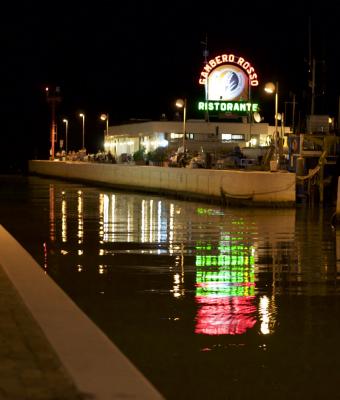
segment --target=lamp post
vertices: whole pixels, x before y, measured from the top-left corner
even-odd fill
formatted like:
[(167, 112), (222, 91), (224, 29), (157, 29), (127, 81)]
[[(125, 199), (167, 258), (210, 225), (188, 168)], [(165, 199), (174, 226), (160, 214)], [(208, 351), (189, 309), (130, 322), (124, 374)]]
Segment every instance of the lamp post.
[(82, 148), (85, 149), (85, 144), (84, 140), (85, 136), (85, 115), (82, 113), (79, 114), (79, 115), (82, 119)]
[(101, 114), (100, 119), (104, 121), (106, 121), (106, 136), (108, 136), (109, 119), (109, 115), (108, 113), (106, 114)]
[(63, 123), (65, 123), (65, 143), (66, 155), (68, 151), (68, 121), (67, 119), (63, 119)]
[(187, 100), (185, 99), (177, 99), (175, 104), (177, 108), (183, 108), (183, 151), (185, 154), (185, 149), (186, 131), (186, 116)]
[(276, 136), (278, 133), (278, 82), (275, 84), (271, 82), (268, 82), (265, 86), (264, 90), (268, 93), (271, 94), (275, 93), (275, 128), (273, 138), (274, 136), (275, 149), (277, 152), (277, 145)]
[(102, 121), (106, 121), (106, 131), (104, 137), (104, 146), (105, 144), (105, 135), (106, 137), (108, 136), (109, 122), (109, 115), (108, 113), (104, 113), (102, 114), (101, 114), (100, 118)]

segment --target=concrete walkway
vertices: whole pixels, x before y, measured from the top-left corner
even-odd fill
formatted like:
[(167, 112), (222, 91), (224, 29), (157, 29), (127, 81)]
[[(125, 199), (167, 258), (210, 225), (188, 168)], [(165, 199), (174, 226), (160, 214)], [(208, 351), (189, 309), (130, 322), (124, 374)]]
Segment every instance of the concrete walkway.
[(19, 295), (0, 265), (0, 360), (0, 399), (21, 400), (70, 399), (82, 399), (72, 380), (62, 365), (54, 351), (41, 330), (22, 301)]
[(81, 400), (144, 399), (150, 400), (163, 398), (151, 384), (88, 317), (78, 308), (9, 233), (0, 224), (0, 357), (0, 400)]

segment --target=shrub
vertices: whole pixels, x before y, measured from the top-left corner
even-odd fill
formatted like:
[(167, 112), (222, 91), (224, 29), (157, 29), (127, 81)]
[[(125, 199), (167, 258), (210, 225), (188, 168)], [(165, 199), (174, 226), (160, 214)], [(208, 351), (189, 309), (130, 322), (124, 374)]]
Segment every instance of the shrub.
[(158, 147), (153, 151), (148, 153), (148, 159), (153, 162), (162, 162), (168, 159), (168, 153), (167, 148), (163, 147)]
[(145, 149), (146, 148), (142, 147), (140, 149), (135, 152), (134, 152), (133, 156), (133, 160), (136, 161), (144, 161), (145, 157)]

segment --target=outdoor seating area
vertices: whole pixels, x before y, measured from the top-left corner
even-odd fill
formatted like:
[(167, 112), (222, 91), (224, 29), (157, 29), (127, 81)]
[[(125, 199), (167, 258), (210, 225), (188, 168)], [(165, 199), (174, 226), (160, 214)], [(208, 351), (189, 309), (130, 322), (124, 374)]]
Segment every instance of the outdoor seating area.
[(226, 169), (241, 169), (262, 168), (262, 156), (249, 151), (249, 149), (241, 149), (236, 145), (233, 150), (229, 152), (206, 152), (202, 150), (193, 152), (191, 151), (180, 149), (173, 151), (163, 148), (159, 148), (152, 152), (146, 153), (141, 149), (133, 154), (123, 153), (118, 156), (113, 155), (110, 151), (106, 152), (100, 150), (96, 153), (92, 154), (88, 154), (84, 148), (78, 151), (69, 151), (68, 153), (61, 151), (56, 153), (54, 161), (90, 162), (116, 164), (156, 166), (184, 168)]

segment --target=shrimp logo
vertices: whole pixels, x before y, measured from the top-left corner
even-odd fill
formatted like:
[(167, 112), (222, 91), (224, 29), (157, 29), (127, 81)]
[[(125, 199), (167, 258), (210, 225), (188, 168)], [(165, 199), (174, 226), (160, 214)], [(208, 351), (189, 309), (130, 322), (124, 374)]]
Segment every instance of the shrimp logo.
[(208, 100), (222, 100), (229, 101), (243, 96), (245, 100), (247, 97), (247, 79), (243, 71), (236, 67), (228, 65), (224, 65), (217, 68), (211, 73), (208, 79)]

